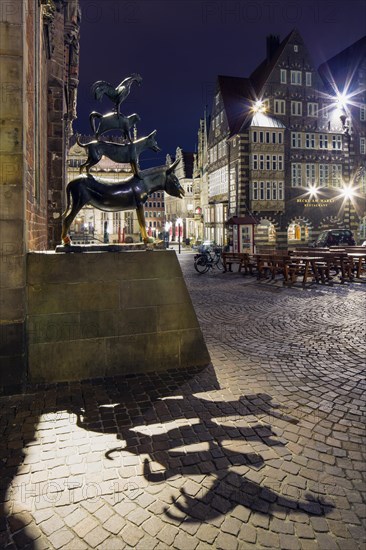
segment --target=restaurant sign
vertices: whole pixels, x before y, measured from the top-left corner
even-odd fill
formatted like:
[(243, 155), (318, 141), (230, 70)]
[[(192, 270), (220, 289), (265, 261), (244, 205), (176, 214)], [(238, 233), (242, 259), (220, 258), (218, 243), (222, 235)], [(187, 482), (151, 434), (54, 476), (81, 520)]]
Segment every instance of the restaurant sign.
[(297, 204), (298, 203), (302, 203), (305, 207), (325, 207), (331, 204), (335, 203), (335, 199), (320, 199), (316, 198), (300, 199), (296, 199)]

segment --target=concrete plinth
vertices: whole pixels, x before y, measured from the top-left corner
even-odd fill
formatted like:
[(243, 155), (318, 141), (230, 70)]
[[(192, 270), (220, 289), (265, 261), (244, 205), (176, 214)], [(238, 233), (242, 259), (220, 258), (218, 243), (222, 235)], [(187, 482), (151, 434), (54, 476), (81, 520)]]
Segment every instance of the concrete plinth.
[(175, 252), (160, 251), (100, 252), (90, 252), (83, 254), (31, 253), (27, 256), (27, 282), (28, 304), (27, 329), (29, 382), (34, 383), (45, 383), (111, 376), (181, 367), (208, 365), (210, 359)]

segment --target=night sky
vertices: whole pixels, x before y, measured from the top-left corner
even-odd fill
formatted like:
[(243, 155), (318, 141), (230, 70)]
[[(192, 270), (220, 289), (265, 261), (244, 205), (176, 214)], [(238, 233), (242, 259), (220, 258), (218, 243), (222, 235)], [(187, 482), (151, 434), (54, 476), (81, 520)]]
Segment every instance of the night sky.
[(104, 113), (112, 110), (113, 104), (106, 96), (101, 103), (91, 97), (90, 86), (95, 80), (106, 80), (115, 86), (132, 73), (137, 71), (144, 78), (140, 88), (134, 83), (129, 97), (121, 106), (121, 112), (128, 114), (137, 112), (142, 119), (138, 126), (139, 138), (157, 128), (157, 140), (163, 152), (142, 154), (140, 161), (142, 168), (164, 163), (167, 152), (173, 155), (178, 145), (186, 151), (195, 151), (199, 121), (207, 104), (210, 111), (217, 74), (247, 77), (266, 56), (266, 35), (278, 34), (281, 41), (294, 27), (300, 32), (309, 50), (316, 67), (365, 35), (366, 5), (365, 0), (207, 0), (80, 0), (82, 12), (80, 54), (80, 79), (78, 99), (78, 118), (74, 123), (74, 129), (80, 133), (90, 134), (88, 118), (90, 111), (95, 110)]

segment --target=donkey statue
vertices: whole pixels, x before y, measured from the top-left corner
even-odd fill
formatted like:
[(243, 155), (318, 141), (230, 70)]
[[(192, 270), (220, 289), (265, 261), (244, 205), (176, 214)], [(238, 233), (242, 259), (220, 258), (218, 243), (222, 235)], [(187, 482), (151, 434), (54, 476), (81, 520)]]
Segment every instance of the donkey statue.
[(90, 168), (95, 165), (101, 160), (102, 156), (105, 156), (118, 163), (130, 163), (134, 175), (139, 175), (139, 168), (138, 163), (140, 154), (146, 149), (150, 149), (156, 152), (161, 151), (156, 140), (156, 129), (147, 136), (139, 139), (132, 143), (122, 144), (112, 142), (95, 140), (83, 145), (77, 135), (77, 142), (79, 146), (87, 148), (88, 152), (88, 157), (86, 161), (80, 165), (80, 173), (86, 168), (87, 173), (89, 173)]
[[(145, 244), (148, 242), (143, 205), (147, 200), (149, 195), (156, 191), (162, 190), (174, 197), (183, 198), (185, 193), (174, 171), (180, 159), (177, 159), (173, 164), (146, 169), (141, 171), (138, 176), (134, 175), (119, 183), (100, 178), (95, 178), (91, 175), (81, 175), (69, 182), (66, 189), (67, 197), (67, 207), (63, 214), (62, 235), (62, 241), (65, 246), (72, 244), (68, 233), (71, 224), (80, 210), (87, 204), (104, 211), (118, 211), (136, 209), (142, 237)], [(73, 199), (71, 204), (70, 197)]]

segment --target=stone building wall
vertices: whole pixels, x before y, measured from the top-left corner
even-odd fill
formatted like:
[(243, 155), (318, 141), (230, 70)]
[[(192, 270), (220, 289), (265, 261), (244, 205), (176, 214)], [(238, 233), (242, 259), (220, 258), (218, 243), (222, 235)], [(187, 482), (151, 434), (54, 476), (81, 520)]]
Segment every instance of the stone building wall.
[[(75, 112), (75, 97), (77, 81), (79, 13), (77, 0), (16, 0), (6, 1), (0, 0), (0, 80), (1, 84), (0, 119), (0, 335), (0, 390), (9, 393), (20, 391), (27, 377), (27, 368), (25, 327), (27, 310), (26, 283), (26, 253), (31, 250), (44, 250), (54, 245), (54, 231), (48, 231), (49, 219), (61, 226), (61, 217), (56, 215), (62, 211), (62, 191), (66, 149), (65, 144)], [(59, 95), (60, 110), (49, 115), (50, 104), (47, 99), (50, 88), (52, 93), (53, 73), (57, 73), (53, 59), (58, 67), (58, 87), (67, 90)], [(50, 211), (50, 200), (53, 196), (53, 185), (56, 189), (58, 199), (56, 213)], [(61, 145), (50, 140), (61, 132)], [(50, 181), (49, 174), (55, 178)], [(69, 55), (72, 51), (72, 63)]]

